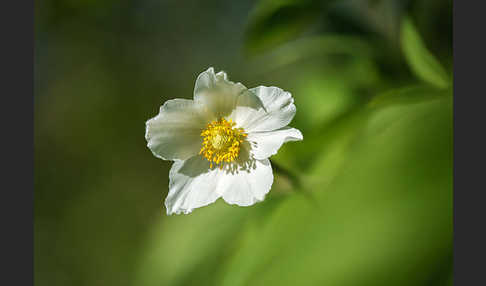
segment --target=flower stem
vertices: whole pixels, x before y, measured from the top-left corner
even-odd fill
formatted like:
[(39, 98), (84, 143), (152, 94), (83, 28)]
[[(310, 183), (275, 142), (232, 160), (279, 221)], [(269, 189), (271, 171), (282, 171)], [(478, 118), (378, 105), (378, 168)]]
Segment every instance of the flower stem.
[(302, 185), (301, 184), (299, 177), (287, 169), (278, 164), (274, 161), (270, 159), (269, 159), (271, 163), (274, 168), (275, 172), (280, 174), (288, 178), (293, 186), (295, 188), (299, 190)]
[(276, 163), (270, 159), (270, 161), (276, 173), (278, 173), (288, 178), (292, 185), (294, 190), (304, 195), (314, 207), (318, 208), (319, 206), (315, 197), (313, 193), (308, 191), (304, 188), (302, 186), (300, 178), (298, 176), (287, 169)]

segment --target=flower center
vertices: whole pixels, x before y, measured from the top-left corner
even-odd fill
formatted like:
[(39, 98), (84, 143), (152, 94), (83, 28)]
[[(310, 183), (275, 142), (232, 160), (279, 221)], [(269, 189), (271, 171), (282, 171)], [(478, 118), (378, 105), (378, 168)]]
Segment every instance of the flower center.
[(238, 158), (241, 144), (247, 135), (242, 128), (232, 128), (237, 124), (231, 121), (227, 121), (223, 118), (210, 122), (207, 126), (201, 133), (203, 140), (202, 147), (199, 153), (203, 155), (210, 163), (211, 169), (214, 163), (222, 168), (222, 163), (225, 162), (229, 163)]

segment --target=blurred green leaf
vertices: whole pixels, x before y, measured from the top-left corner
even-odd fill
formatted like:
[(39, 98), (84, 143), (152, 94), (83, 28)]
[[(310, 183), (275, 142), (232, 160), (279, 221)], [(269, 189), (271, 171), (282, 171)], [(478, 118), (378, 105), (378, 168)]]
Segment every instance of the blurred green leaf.
[(440, 88), (446, 88), (449, 84), (449, 77), (437, 59), (428, 51), (416, 28), (410, 18), (405, 18), (402, 23), (401, 30), (401, 40), (402, 48), (408, 63), (413, 72), (422, 80)]
[[(418, 96), (413, 104), (394, 103), (366, 108), (354, 118), (352, 126), (363, 120), (364, 122), (347, 135), (343, 133), (343, 140), (348, 141), (347, 155), (332, 182), (315, 181), (308, 188), (314, 192), (318, 208), (300, 195), (294, 195), (279, 206), (264, 226), (254, 226), (244, 238), (231, 261), (223, 271), (223, 285), (418, 285), (422, 285), (435, 278), (434, 270), (450, 258), (452, 239), (452, 104), (451, 97), (438, 96), (424, 99)], [(323, 179), (326, 175), (321, 167), (320, 174)], [(327, 151), (333, 153), (335, 147)]]
[[(319, 183), (324, 184), (329, 183), (339, 172), (342, 166), (352, 155), (351, 149), (357, 138), (360, 129), (367, 124), (366, 117), (389, 106), (400, 106), (404, 107), (409, 104), (416, 104), (430, 100), (435, 100), (447, 95), (451, 91), (438, 90), (429, 86), (419, 85), (399, 88), (385, 92), (376, 96), (361, 108), (357, 108), (344, 116), (330, 127), (319, 135), (315, 135), (311, 140), (319, 139), (321, 143), (320, 147), (323, 151), (315, 155), (313, 162), (312, 169), (304, 174), (311, 185)], [(390, 124), (386, 120), (382, 124)]]
[(220, 200), (218, 202), (207, 207), (195, 210), (193, 214), (187, 215), (170, 216), (155, 227), (148, 238), (145, 250), (142, 254), (135, 285), (200, 285), (202, 280), (207, 285), (211, 285), (214, 277), (211, 273), (217, 265), (223, 263), (226, 252), (231, 250), (233, 242), (238, 239), (237, 235), (241, 232), (243, 221), (248, 209), (229, 206)]
[(443, 96), (452, 96), (452, 89), (443, 90), (439, 90), (429, 85), (421, 84), (420, 85), (416, 85), (392, 89), (377, 95), (368, 103), (368, 107), (373, 108), (383, 108), (387, 106), (394, 105), (402, 105), (418, 103), (423, 101), (437, 99)]
[[(291, 79), (292, 84), (292, 90), (297, 108), (297, 113), (291, 125), (300, 129), (304, 135), (304, 141), (285, 144), (271, 159), (297, 174), (306, 176), (322, 152), (326, 151), (327, 145), (335, 145), (335, 139), (341, 131), (346, 133), (354, 128), (343, 125), (368, 99), (370, 90), (377, 89), (381, 82), (376, 64), (365, 56), (358, 56), (345, 55), (338, 62), (322, 60), (319, 64), (319, 68), (299, 69)], [(340, 142), (338, 148), (344, 147)]]
[(312, 24), (317, 20), (320, 12), (320, 1), (308, 0), (303, 1), (289, 0), (263, 0), (259, 1), (253, 13), (250, 17), (249, 24), (246, 33), (246, 39), (245, 48), (250, 55), (267, 50), (285, 42), (295, 38), (308, 28)]
[(368, 43), (358, 37), (329, 34), (327, 35), (307, 37), (283, 44), (269, 52), (262, 55), (249, 62), (249, 69), (254, 70), (255, 75), (260, 75), (274, 71), (293, 64), (297, 64), (305, 60), (314, 59), (340, 57), (351, 57), (355, 59), (360, 58), (371, 58), (372, 54), (372, 50)]

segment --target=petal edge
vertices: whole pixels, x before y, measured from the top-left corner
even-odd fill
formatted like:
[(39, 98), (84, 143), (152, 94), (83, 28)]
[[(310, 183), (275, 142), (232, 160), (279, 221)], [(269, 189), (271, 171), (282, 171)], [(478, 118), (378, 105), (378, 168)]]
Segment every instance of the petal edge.
[(255, 132), (249, 133), (247, 139), (251, 145), (251, 152), (254, 158), (259, 160), (268, 158), (273, 155), (275, 155), (284, 143), (291, 141), (299, 141), (303, 140), (303, 135), (298, 129), (289, 127), (285, 127), (280, 129), (271, 131), (263, 132)]

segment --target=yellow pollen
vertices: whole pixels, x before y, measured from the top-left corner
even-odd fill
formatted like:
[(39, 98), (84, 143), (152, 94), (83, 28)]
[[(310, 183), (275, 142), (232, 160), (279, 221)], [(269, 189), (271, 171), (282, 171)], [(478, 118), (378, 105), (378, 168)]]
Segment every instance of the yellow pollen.
[(247, 135), (242, 128), (232, 128), (237, 124), (229, 120), (228, 122), (223, 118), (210, 122), (207, 126), (201, 133), (203, 140), (202, 147), (199, 153), (205, 157), (210, 162), (210, 166), (212, 169), (213, 163), (222, 168), (224, 162), (228, 163), (233, 161), (238, 158), (240, 147)]

